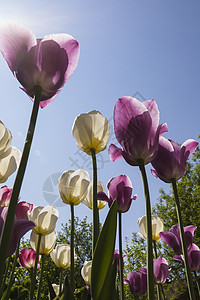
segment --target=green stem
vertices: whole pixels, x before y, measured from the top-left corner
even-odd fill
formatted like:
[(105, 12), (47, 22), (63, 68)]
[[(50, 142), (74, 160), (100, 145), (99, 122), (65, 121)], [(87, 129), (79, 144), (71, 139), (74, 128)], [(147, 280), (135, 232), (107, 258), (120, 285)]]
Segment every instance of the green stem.
[(20, 241), (19, 241), (17, 245), (17, 247), (14, 259), (11, 273), (8, 286), (6, 295), (5, 296), (5, 297), (0, 298), (3, 300), (3, 299), (8, 300), (10, 295), (11, 289), (13, 285), (14, 275), (16, 266), (19, 253)]
[(59, 298), (61, 295), (62, 290), (63, 276), (63, 268), (60, 269), (60, 274), (59, 287)]
[(194, 272), (193, 270), (195, 277), (196, 283), (198, 291), (199, 297), (200, 299), (200, 289), (198, 277), (195, 270)]
[(153, 262), (153, 257), (152, 238), (152, 228), (151, 213), (151, 209), (150, 196), (149, 191), (147, 178), (144, 163), (142, 159), (140, 162), (139, 160), (139, 167), (140, 169), (143, 182), (143, 186), (145, 198), (146, 217), (147, 219), (146, 229), (147, 235), (147, 284), (148, 298), (149, 300), (153, 300), (155, 299), (154, 290), (154, 281)]
[(43, 273), (44, 269), (45, 255), (46, 254), (42, 254), (41, 259), (41, 263), (40, 276), (38, 289), (37, 296), (37, 300), (40, 300), (41, 293), (42, 281)]
[(120, 277), (119, 275), (120, 281), (120, 300), (123, 300), (124, 298), (124, 291), (123, 274), (123, 264), (122, 247), (122, 221), (121, 212), (118, 212), (119, 228), (119, 260), (120, 266), (119, 273)]
[(97, 205), (97, 165), (96, 158), (95, 149), (91, 149), (92, 160), (93, 166), (93, 228), (92, 252), (92, 256), (93, 256), (95, 248), (99, 234), (99, 213)]
[(157, 251), (156, 242), (157, 241), (153, 240), (154, 252), (156, 260), (158, 258)]
[(4, 291), (5, 284), (7, 276), (7, 275), (9, 268), (11, 260), (11, 255), (7, 260), (6, 264), (6, 268), (4, 274), (3, 281), (1, 285), (0, 292), (0, 297), (1, 297)]
[(160, 284), (160, 286), (163, 297), (164, 300), (166, 299), (164, 290), (163, 285), (164, 284)]
[(30, 295), (29, 299), (32, 300), (33, 300), (34, 294), (35, 285), (36, 279), (37, 268), (39, 255), (40, 244), (42, 235), (40, 234), (39, 233), (38, 240), (36, 251), (35, 263), (33, 272), (32, 277), (30, 291)]
[(2, 278), (4, 271), (5, 267), (5, 263), (7, 256), (10, 240), (15, 213), (19, 195), (24, 175), (27, 163), (30, 150), (34, 132), (38, 113), (41, 93), (41, 88), (36, 86), (35, 91), (35, 98), (34, 102), (31, 116), (28, 130), (26, 140), (25, 142), (21, 160), (18, 171), (16, 176), (10, 201), (4, 225), (1, 236), (0, 247), (0, 255), (1, 259), (0, 270), (0, 282), (2, 282)]
[[(157, 291), (157, 296), (158, 300), (162, 299), (161, 298), (160, 284), (159, 286), (159, 284), (156, 285)], [(158, 257), (157, 251), (156, 242), (157, 241), (153, 240), (154, 252), (156, 260)]]
[(177, 216), (180, 232), (181, 241), (183, 254), (184, 258), (185, 267), (186, 277), (188, 288), (190, 299), (195, 300), (195, 296), (191, 273), (189, 265), (188, 254), (185, 239), (183, 224), (182, 218), (181, 211), (180, 203), (178, 193), (176, 181), (175, 179), (172, 179), (172, 183), (174, 195), (175, 199)]
[(71, 208), (71, 242), (70, 249), (71, 257), (70, 274), (70, 281), (72, 292), (73, 294), (74, 290), (74, 204), (72, 203), (70, 204)]

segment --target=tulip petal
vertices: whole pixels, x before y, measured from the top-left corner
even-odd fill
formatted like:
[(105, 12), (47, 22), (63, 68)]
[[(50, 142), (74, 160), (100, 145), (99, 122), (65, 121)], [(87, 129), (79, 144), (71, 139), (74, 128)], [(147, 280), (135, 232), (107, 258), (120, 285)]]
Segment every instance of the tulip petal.
[(199, 143), (196, 141), (192, 139), (189, 139), (187, 140), (182, 144), (181, 149), (182, 150), (183, 148), (184, 152), (184, 159), (187, 160), (191, 154), (195, 151), (198, 146)]
[(109, 198), (107, 196), (104, 192), (101, 191), (97, 193), (97, 200), (101, 200), (104, 201), (109, 202)]
[(14, 173), (19, 166), (19, 165), (21, 158), (21, 151), (16, 148), (17, 147), (12, 146), (8, 149), (10, 149), (10, 154), (1, 160), (0, 161), (0, 183), (2, 183), (6, 181), (10, 175)]
[(119, 159), (123, 158), (122, 151), (122, 150), (113, 144), (112, 143), (109, 147), (108, 154), (109, 154), (109, 158), (113, 161), (115, 161)]
[(0, 49), (12, 72), (15, 72), (17, 68), (18, 64), (23, 56), (23, 55), (29, 51), (31, 47), (35, 46), (37, 44), (36, 39), (33, 33), (28, 29), (24, 26), (20, 24), (10, 24), (1, 28), (0, 33)]
[(197, 227), (192, 225), (184, 227), (185, 242), (186, 242), (187, 249), (190, 249), (192, 245), (193, 241), (194, 231), (195, 231)]
[(171, 232), (160, 232), (159, 234), (162, 240), (166, 242), (175, 252), (179, 254), (182, 253), (182, 249), (179, 242), (178, 241), (175, 235)]
[(159, 112), (158, 107), (154, 99), (145, 101), (142, 103), (148, 110), (152, 120), (153, 120), (152, 127), (152, 131), (155, 133), (157, 129), (159, 122)]

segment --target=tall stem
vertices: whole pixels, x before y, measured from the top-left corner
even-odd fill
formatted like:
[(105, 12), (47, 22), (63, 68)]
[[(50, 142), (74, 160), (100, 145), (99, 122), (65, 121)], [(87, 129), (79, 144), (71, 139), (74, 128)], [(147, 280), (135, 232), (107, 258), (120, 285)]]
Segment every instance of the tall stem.
[(74, 292), (74, 204), (72, 203), (70, 204), (71, 208), (71, 242), (70, 249), (71, 257), (70, 274), (70, 281), (72, 293)]
[(124, 291), (123, 274), (123, 264), (122, 247), (122, 221), (121, 212), (118, 212), (119, 228), (119, 258), (120, 268), (119, 272), (120, 282), (120, 300), (123, 300), (124, 298)]
[(60, 274), (59, 287), (59, 296), (61, 296), (62, 289), (63, 275), (63, 268), (60, 268)]
[(39, 233), (37, 247), (36, 251), (35, 264), (32, 276), (30, 291), (30, 298), (28, 299), (33, 300), (34, 295), (35, 283), (36, 279), (37, 269), (39, 254), (40, 244), (42, 235), (40, 234)]
[(196, 283), (198, 291), (199, 297), (200, 299), (200, 289), (198, 277), (195, 270), (194, 272), (193, 270), (195, 277)]
[(16, 208), (21, 187), (26, 167), (30, 150), (34, 132), (38, 113), (41, 93), (41, 88), (36, 86), (35, 91), (35, 98), (34, 102), (31, 116), (29, 126), (23, 151), (21, 160), (18, 171), (16, 176), (10, 201), (4, 225), (1, 236), (0, 247), (0, 255), (1, 259), (0, 270), (0, 282), (2, 282), (2, 277), (4, 272), (5, 264), (6, 259), (8, 251), (12, 229), (12, 225), (13, 225)]
[(41, 293), (42, 281), (43, 273), (44, 269), (45, 255), (46, 254), (42, 254), (41, 260), (41, 264), (40, 275), (39, 284), (37, 294), (37, 298), (35, 299), (40, 300)]
[(96, 158), (95, 149), (91, 149), (92, 160), (93, 166), (93, 228), (92, 252), (92, 257), (94, 253), (94, 251), (99, 234), (99, 213), (97, 205), (97, 165)]
[(7, 275), (9, 268), (11, 260), (11, 256), (9, 256), (9, 258), (7, 260), (6, 264), (6, 268), (4, 274), (3, 280), (0, 286), (0, 298), (2, 296), (4, 289), (7, 276)]
[(181, 212), (181, 210), (179, 198), (176, 181), (174, 178), (172, 181), (173, 190), (175, 199), (177, 216), (180, 232), (181, 241), (183, 254), (184, 258), (185, 268), (186, 277), (188, 288), (190, 299), (195, 300), (195, 296), (191, 273), (189, 265), (188, 254), (185, 239), (183, 224)]
[(153, 262), (153, 257), (152, 238), (152, 228), (151, 213), (151, 209), (150, 196), (149, 191), (147, 178), (144, 163), (145, 162), (141, 161), (139, 163), (139, 167), (140, 169), (143, 182), (143, 186), (145, 198), (146, 217), (147, 219), (146, 229), (147, 235), (147, 284), (148, 298), (149, 300), (153, 300), (155, 299), (154, 290), (154, 281)]
[[(156, 288), (157, 286), (157, 294), (158, 300), (162, 299), (161, 298), (161, 288), (162, 284), (157, 284)], [(154, 252), (156, 260), (158, 257), (157, 251), (156, 242), (157, 241), (153, 240)]]

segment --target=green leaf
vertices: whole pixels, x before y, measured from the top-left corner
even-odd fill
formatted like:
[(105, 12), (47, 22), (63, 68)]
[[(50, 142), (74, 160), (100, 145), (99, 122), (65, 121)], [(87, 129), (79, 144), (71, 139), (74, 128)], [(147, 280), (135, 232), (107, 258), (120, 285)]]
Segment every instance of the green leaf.
[(65, 275), (64, 286), (64, 295), (63, 300), (75, 300), (75, 299), (72, 292), (71, 287), (69, 283), (68, 277), (66, 276)]
[(116, 235), (117, 219), (117, 203), (115, 199), (109, 211), (100, 234), (95, 248), (92, 266), (91, 275), (91, 292), (93, 300), (100, 300), (100, 296), (110, 267), (112, 263), (114, 251)]
[(103, 286), (102, 291), (100, 295), (100, 299), (108, 300), (113, 299), (117, 299), (116, 283), (117, 265), (117, 260), (115, 260), (115, 261), (110, 267), (107, 274), (106, 279)]

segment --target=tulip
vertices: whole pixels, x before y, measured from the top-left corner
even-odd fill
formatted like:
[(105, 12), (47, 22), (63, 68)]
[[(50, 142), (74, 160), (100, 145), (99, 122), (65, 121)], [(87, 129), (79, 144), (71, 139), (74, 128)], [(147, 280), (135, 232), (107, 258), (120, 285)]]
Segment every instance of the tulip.
[(77, 205), (81, 202), (82, 202), (86, 195), (88, 187), (90, 183), (90, 177), (87, 171), (80, 169), (79, 169), (75, 171), (70, 170), (65, 172), (64, 172), (58, 180), (58, 187), (61, 198), (63, 202), (70, 205), (70, 204)]
[[(93, 207), (93, 181), (90, 181), (90, 183), (88, 187), (87, 193), (83, 201), (81, 202), (90, 208), (92, 211)], [(105, 192), (105, 189), (102, 183), (103, 182), (97, 181), (97, 192), (101, 192), (99, 191)], [(107, 202), (103, 201), (98, 200), (97, 203), (98, 210), (99, 209), (103, 209), (105, 207), (106, 203)]]
[[(61, 245), (57, 245), (56, 247), (50, 254), (51, 257), (56, 266), (59, 268), (67, 269), (71, 264), (70, 255), (70, 246), (67, 244), (59, 244)], [(74, 261), (78, 260), (77, 259), (77, 256), (74, 251)]]
[(195, 151), (198, 145), (197, 141), (191, 139), (187, 140), (183, 143), (181, 147), (180, 147), (174, 142), (163, 137), (160, 137), (159, 143), (158, 152), (156, 156), (152, 162), (152, 166), (156, 169), (151, 171), (154, 176), (158, 177), (162, 180), (167, 183), (171, 183), (173, 179), (178, 180), (185, 174), (187, 168), (186, 163), (187, 165), (187, 160), (191, 154)]
[[(200, 250), (198, 246), (194, 244), (192, 244), (192, 245), (189, 251), (188, 250), (188, 255), (189, 263), (191, 270), (195, 271), (199, 271), (200, 269)], [(183, 255), (179, 255), (181, 256), (176, 256), (172, 259), (182, 262), (184, 265), (184, 259)]]
[[(158, 241), (160, 238), (159, 233), (164, 230), (164, 225), (163, 220), (161, 220), (158, 216), (154, 215), (151, 216), (152, 224), (152, 240), (154, 241)], [(141, 232), (142, 233), (138, 233), (139, 236), (144, 239), (147, 239), (146, 226), (146, 216), (142, 216), (144, 217), (138, 219), (137, 222), (138, 225)]]
[(8, 177), (14, 173), (19, 166), (19, 165), (21, 158), (21, 151), (16, 148), (17, 147), (11, 146), (10, 146), (8, 150), (3, 154), (6, 155), (6, 156), (1, 159), (0, 160), (0, 183), (7, 181)]
[(129, 284), (131, 293), (134, 295), (143, 295), (147, 290), (147, 274), (142, 272), (137, 273), (133, 271), (130, 271), (127, 276), (127, 279), (124, 279), (124, 283), (127, 284)]
[(6, 208), (9, 204), (12, 191), (12, 188), (8, 188), (5, 184), (5, 186), (2, 186), (0, 189), (0, 207), (5, 207), (6, 205)]
[[(19, 253), (19, 262), (21, 266), (25, 268), (30, 270), (30, 269), (34, 268), (35, 265), (36, 253), (33, 249), (29, 248), (22, 248)], [(37, 270), (38, 269), (40, 268), (40, 264), (38, 262), (37, 266)], [(39, 262), (41, 257), (39, 255), (38, 261)]]
[(135, 166), (140, 164), (141, 160), (146, 164), (152, 161), (156, 155), (159, 143), (159, 136), (164, 133), (168, 129), (166, 123), (159, 125), (159, 113), (157, 105), (155, 100), (148, 100), (143, 102), (143, 103), (136, 99), (131, 97), (123, 97), (119, 98), (115, 106), (114, 113), (114, 125), (115, 135), (118, 141), (123, 148), (121, 149), (112, 144), (110, 145), (109, 150), (109, 155), (112, 161), (122, 158), (124, 158), (128, 164)]
[(35, 228), (34, 226), (33, 231), (37, 234), (46, 235), (54, 231), (59, 214), (58, 215), (58, 210), (52, 206), (44, 206), (46, 207), (40, 206), (35, 206), (31, 212), (28, 211), (27, 213), (28, 219), (34, 222), (35, 224)]
[[(12, 229), (11, 236), (11, 237), (8, 250), (7, 257), (13, 254), (17, 247), (18, 243), (23, 236), (36, 225), (32, 221), (26, 220), (18, 220), (15, 218)], [(7, 212), (8, 208), (6, 207), (0, 207), (0, 238), (1, 236), (1, 235)]]
[[(181, 238), (180, 235), (179, 225), (175, 225), (168, 231), (170, 232), (160, 232), (160, 235), (161, 239), (167, 243), (169, 247), (171, 247), (177, 254), (181, 254), (182, 252)], [(189, 251), (192, 245), (193, 241), (194, 232), (197, 227), (192, 225), (184, 227), (184, 234), (187, 248)]]
[[(58, 233), (57, 233), (54, 231), (46, 235), (41, 237), (39, 252), (39, 254), (43, 254), (47, 255), (51, 253), (53, 250), (55, 246), (57, 238), (58, 238)], [(36, 251), (37, 248), (39, 235), (32, 231), (31, 233), (30, 240), (30, 244), (32, 248)]]
[(83, 151), (89, 155), (91, 155), (91, 149), (95, 150), (96, 154), (104, 150), (105, 150), (109, 138), (110, 130), (110, 126), (108, 120), (98, 111), (93, 110), (87, 113), (79, 114), (81, 115), (77, 116), (75, 120), (72, 128), (72, 132), (73, 136), (76, 141), (77, 145), (78, 148)]
[(28, 218), (27, 213), (32, 211), (34, 206), (34, 205), (29, 203), (25, 201), (22, 201), (17, 204), (16, 213), (16, 218), (19, 219), (24, 219), (28, 220)]
[(118, 212), (124, 213), (128, 211), (131, 205), (132, 201), (132, 200), (136, 200), (137, 196), (138, 195), (133, 195), (135, 196), (131, 197), (132, 191), (132, 185), (131, 181), (128, 176), (124, 175), (120, 175), (114, 178), (113, 178), (109, 181), (107, 185), (108, 191), (108, 195), (107, 195), (103, 192), (99, 192), (98, 195), (98, 200), (100, 200), (107, 201), (109, 206), (110, 207), (115, 199), (117, 199), (118, 208)]
[(165, 258), (159, 257), (158, 258), (154, 260), (154, 279), (156, 284), (165, 283), (167, 279), (170, 269), (169, 270), (168, 264)]
[[(119, 250), (115, 250), (114, 252), (113, 259), (113, 263), (116, 259), (117, 260), (117, 264), (118, 270), (119, 272), (120, 264), (120, 255)], [(125, 253), (123, 256), (123, 258), (127, 256)]]
[(5, 157), (5, 152), (9, 149), (11, 142), (12, 138), (12, 134), (11, 133), (5, 126), (1, 120), (0, 122), (0, 160), (3, 157)]
[(77, 66), (79, 55), (79, 44), (71, 35), (65, 34), (50, 34), (41, 39), (36, 39), (33, 33), (26, 27), (20, 24), (11, 24), (1, 28), (0, 33), (0, 49), (11, 70), (23, 87), (22, 89), (26, 92), (31, 99), (34, 99), (36, 86), (41, 88), (40, 107), (45, 107), (54, 100), (59, 91), (67, 81)]
[(91, 272), (92, 264), (92, 260), (90, 261), (85, 261), (81, 270), (81, 273), (82, 277), (84, 280), (86, 284), (86, 285), (90, 286), (91, 284)]

